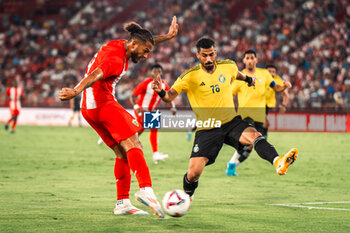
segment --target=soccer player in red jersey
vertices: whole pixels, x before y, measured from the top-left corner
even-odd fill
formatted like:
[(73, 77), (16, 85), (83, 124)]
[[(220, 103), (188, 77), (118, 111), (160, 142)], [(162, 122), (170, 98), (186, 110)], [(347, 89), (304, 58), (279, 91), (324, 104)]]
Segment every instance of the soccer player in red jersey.
[[(153, 78), (157, 77), (158, 75), (163, 76), (163, 70), (162, 65), (156, 64), (151, 67), (151, 71), (152, 77), (148, 78), (142, 82), (133, 90), (133, 94), (131, 95), (130, 100), (134, 107), (134, 112), (137, 120), (142, 127), (143, 125), (143, 112), (148, 111), (155, 111), (155, 110), (161, 101), (161, 99), (157, 93), (153, 90), (151, 86), (152, 86)], [(158, 129), (150, 129), (150, 143), (152, 148), (153, 156), (153, 161), (156, 163), (161, 160), (165, 160), (168, 156), (167, 154), (163, 154), (158, 151)], [(176, 115), (176, 110), (174, 102), (170, 102), (172, 115)], [(162, 86), (164, 90), (169, 90), (169, 85), (162, 79)], [(143, 127), (139, 132), (139, 136), (144, 131)]]
[(17, 119), (20, 113), (21, 105), (21, 98), (23, 98), (23, 89), (19, 87), (18, 88), (17, 81), (13, 81), (13, 85), (7, 89), (6, 93), (9, 104), (9, 107), (11, 115), (10, 119), (9, 119), (5, 125), (5, 130), (7, 130), (9, 129), (9, 125), (12, 121), (11, 130), (10, 132), (13, 133), (15, 132), (15, 128), (17, 123)]
[(137, 134), (141, 127), (137, 121), (118, 103), (114, 95), (115, 86), (120, 79), (127, 71), (129, 58), (136, 64), (142, 59), (146, 59), (154, 46), (171, 39), (177, 35), (178, 29), (178, 25), (174, 16), (167, 35), (153, 36), (148, 30), (144, 29), (139, 25), (133, 22), (126, 24), (123, 29), (130, 33), (128, 40), (112, 40), (103, 45), (89, 63), (84, 78), (73, 89), (69, 88), (63, 88), (58, 95), (61, 100), (69, 100), (82, 93), (81, 113), (86, 120), (95, 130), (107, 145), (115, 152), (116, 158), (114, 172), (116, 180), (117, 192), (117, 202), (114, 210), (114, 214), (133, 214), (144, 215), (148, 213), (133, 206), (130, 202), (129, 197), (129, 193), (131, 181), (130, 168), (136, 176), (140, 189), (135, 195), (137, 200), (149, 207), (160, 218), (164, 218), (164, 214), (159, 204), (153, 191), (150, 173), (143, 155), (142, 146)]

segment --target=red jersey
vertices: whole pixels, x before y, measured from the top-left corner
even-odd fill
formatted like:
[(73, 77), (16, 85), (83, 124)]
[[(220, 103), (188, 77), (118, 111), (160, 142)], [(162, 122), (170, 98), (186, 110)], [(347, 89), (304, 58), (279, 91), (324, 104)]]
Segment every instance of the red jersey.
[(114, 95), (115, 91), (115, 87), (118, 82), (121, 78), (126, 72), (128, 67), (128, 59), (126, 55), (126, 49), (123, 43), (126, 40), (112, 40), (103, 45), (100, 49), (95, 55), (93, 59), (89, 63), (85, 71), (84, 79), (86, 77), (97, 68), (101, 68), (104, 75), (103, 79), (98, 81), (88, 88), (83, 91), (81, 104), (81, 108), (88, 109), (94, 109), (117, 101)]
[[(140, 97), (137, 102), (137, 105), (139, 105), (141, 109), (148, 111), (153, 111), (159, 104), (161, 100), (159, 96), (151, 87), (153, 79), (152, 77), (151, 77), (142, 82), (133, 90), (133, 94), (136, 96), (140, 96)], [(163, 80), (162, 81), (162, 89), (166, 90), (167, 92), (169, 89), (169, 87), (167, 83)]]
[(10, 98), (9, 105), (10, 110), (20, 110), (21, 108), (20, 98), (23, 97), (23, 92), (22, 88), (16, 87), (9, 87), (6, 92), (6, 95)]

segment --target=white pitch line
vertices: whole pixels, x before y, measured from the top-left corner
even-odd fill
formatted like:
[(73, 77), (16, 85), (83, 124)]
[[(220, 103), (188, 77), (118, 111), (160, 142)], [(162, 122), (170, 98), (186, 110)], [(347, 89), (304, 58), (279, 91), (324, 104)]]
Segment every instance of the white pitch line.
[[(338, 208), (323, 207), (307, 206), (302, 205), (300, 204), (289, 203), (285, 204), (265, 204), (267, 205), (278, 206), (295, 207), (302, 208), (306, 208), (310, 210), (313, 209), (318, 209), (333, 210), (350, 211), (350, 209)], [(350, 202), (326, 202), (321, 204), (329, 203), (333, 203), (336, 204), (336, 203), (340, 204), (345, 203), (350, 203)], [(319, 205), (322, 202), (318, 202)], [(308, 203), (303, 203), (306, 204)]]
[(302, 203), (303, 204), (345, 204), (350, 203), (350, 201), (340, 201), (338, 202), (316, 202)]

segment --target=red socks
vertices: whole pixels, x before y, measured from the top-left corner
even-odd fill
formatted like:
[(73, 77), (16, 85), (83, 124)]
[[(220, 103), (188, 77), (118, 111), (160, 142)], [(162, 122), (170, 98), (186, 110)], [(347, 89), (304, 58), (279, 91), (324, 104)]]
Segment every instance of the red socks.
[(131, 181), (130, 169), (128, 163), (127, 159), (116, 158), (115, 162), (114, 173), (116, 179), (117, 195), (117, 200), (124, 199), (129, 199), (129, 193)]
[(158, 151), (158, 142), (157, 135), (158, 129), (150, 129), (150, 141), (152, 149), (152, 151), (153, 153)]
[(11, 129), (13, 132), (16, 126), (17, 120), (13, 120), (11, 128)]
[(140, 188), (147, 187), (151, 187), (152, 185), (150, 173), (147, 165), (143, 155), (143, 151), (141, 149), (137, 148), (133, 148), (126, 152), (127, 155), (129, 166), (135, 175), (138, 181), (139, 185)]
[(115, 162), (114, 173), (116, 179), (117, 195), (117, 200), (124, 199), (129, 199), (129, 195), (131, 180), (130, 169), (132, 170), (136, 177), (138, 181), (140, 188), (145, 187), (151, 187), (152, 185), (150, 174), (148, 167), (144, 158), (142, 150), (138, 148), (133, 148), (128, 151), (127, 154), (128, 159), (116, 158)]
[(6, 124), (9, 125), (11, 122), (12, 120), (12, 124), (11, 129), (13, 132), (16, 126), (17, 120), (17, 119), (13, 117), (11, 117), (7, 122)]

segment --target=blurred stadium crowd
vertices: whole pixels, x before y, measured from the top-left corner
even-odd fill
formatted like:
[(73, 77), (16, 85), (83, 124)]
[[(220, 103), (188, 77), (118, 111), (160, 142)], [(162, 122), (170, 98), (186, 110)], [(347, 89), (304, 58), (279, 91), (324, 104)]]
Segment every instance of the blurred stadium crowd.
[[(321, 110), (327, 108), (342, 110), (350, 109), (350, 3), (346, 0), (297, 0), (291, 1), (269, 0), (247, 0), (243, 1), (213, 0), (146, 0), (142, 1), (102, 0), (91, 1), (85, 0), (61, 0), (59, 6), (54, 6), (56, 11), (53, 15), (47, 8), (48, 1), (43, 0), (17, 1), (0, 0), (2, 6), (0, 32), (0, 105), (4, 105), (5, 91), (11, 80), (19, 80), (25, 91), (24, 106), (69, 106), (57, 100), (58, 91), (64, 86), (71, 86), (80, 80), (90, 59), (102, 44), (112, 39), (127, 38), (122, 29), (125, 22), (135, 21), (156, 34), (166, 33), (172, 16), (177, 15), (180, 28), (177, 38), (156, 48), (149, 60), (136, 64), (129, 63), (130, 67), (127, 74), (117, 86), (117, 98), (124, 107), (131, 107), (128, 99), (134, 87), (148, 75), (148, 67), (156, 62), (162, 64), (165, 69), (164, 79), (170, 84), (185, 70), (195, 65), (195, 44), (198, 39), (206, 34), (216, 40), (219, 59), (234, 59), (240, 68), (243, 68), (241, 60), (244, 50), (253, 49), (257, 51), (260, 67), (270, 64), (277, 66), (279, 75), (293, 84), (290, 94), (289, 108), (297, 110), (313, 108)], [(26, 16), (15, 11), (14, 3), (25, 7), (28, 2), (33, 2), (33, 13)], [(185, 97), (177, 99), (177, 106), (188, 106)]]

